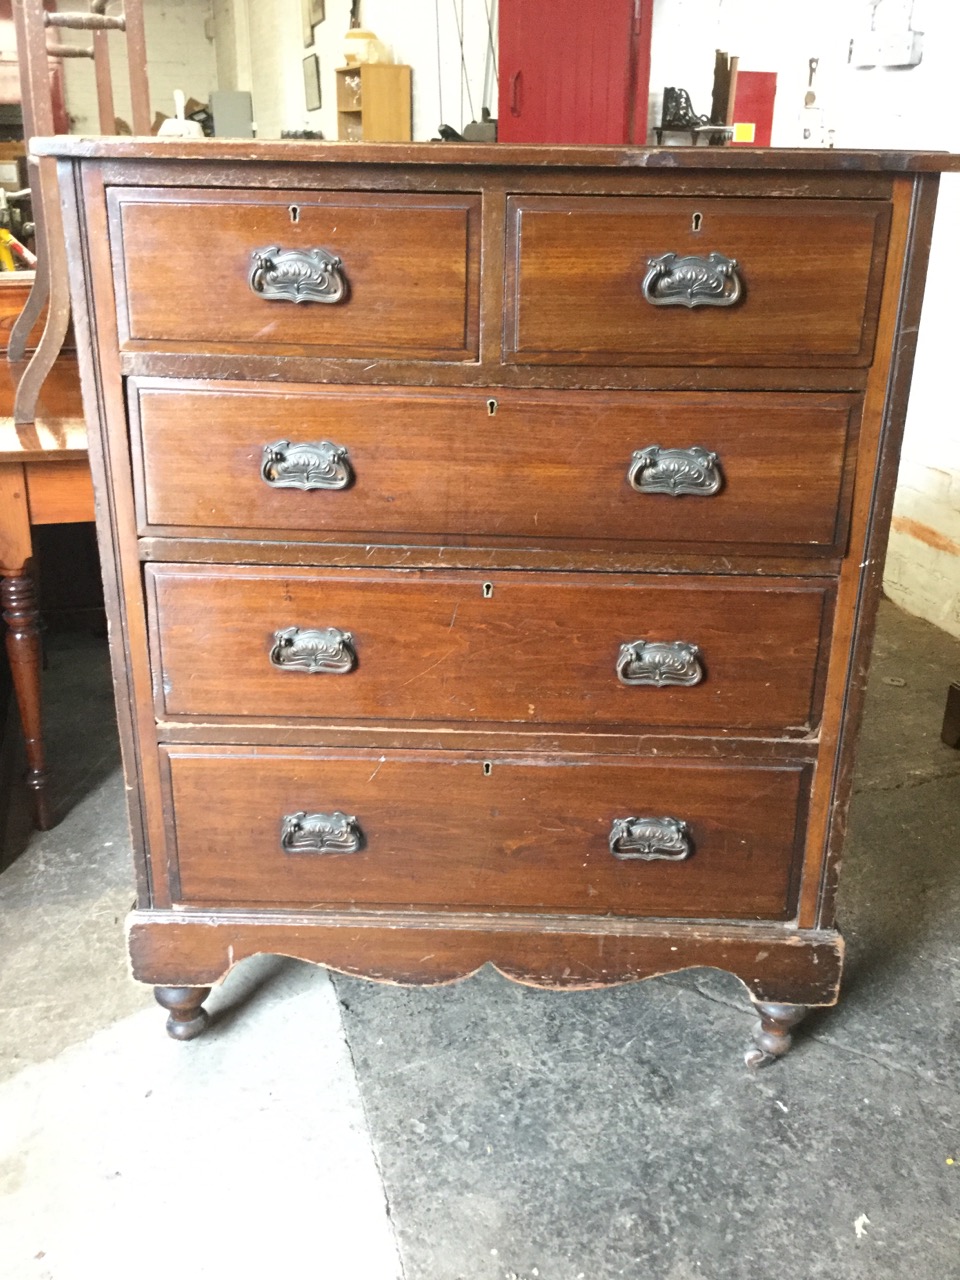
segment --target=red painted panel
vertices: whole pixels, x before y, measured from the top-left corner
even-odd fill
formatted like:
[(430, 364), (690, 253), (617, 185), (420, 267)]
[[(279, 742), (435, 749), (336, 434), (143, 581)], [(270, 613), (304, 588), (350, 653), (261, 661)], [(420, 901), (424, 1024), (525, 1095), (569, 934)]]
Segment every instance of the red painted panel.
[(644, 140), (648, 89), (651, 0), (508, 0), (501, 0), (499, 23), (500, 37), (499, 140), (506, 142), (569, 143), (625, 143), (633, 137), (635, 115), (643, 121), (637, 138)]
[(773, 115), (777, 81), (777, 73), (739, 71), (736, 82), (734, 101), (733, 120), (734, 124), (751, 123), (756, 127), (753, 142), (731, 142), (731, 145), (750, 145), (758, 147), (767, 147), (771, 146)]

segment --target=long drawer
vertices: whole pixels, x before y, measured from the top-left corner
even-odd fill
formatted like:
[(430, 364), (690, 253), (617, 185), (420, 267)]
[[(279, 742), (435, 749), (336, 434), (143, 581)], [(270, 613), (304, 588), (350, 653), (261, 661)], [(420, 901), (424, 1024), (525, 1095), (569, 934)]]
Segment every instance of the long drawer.
[(804, 552), (841, 553), (845, 546), (859, 400), (850, 396), (726, 394), (391, 390), (356, 387), (258, 386), (233, 382), (185, 383), (156, 379), (132, 381), (129, 389), (141, 529), (270, 530), (357, 540), (430, 537), (445, 543), (564, 540), (595, 546), (640, 544), (794, 547)]
[(525, 363), (656, 365), (869, 365), (873, 353), (877, 307), (889, 222), (889, 204), (880, 201), (516, 196), (508, 199), (507, 292), (503, 354), (509, 360)]
[(108, 197), (122, 344), (162, 341), (201, 350), (241, 344), (254, 351), (466, 360), (476, 357), (479, 319), (479, 196), (468, 195), (129, 188), (112, 188)]
[(146, 568), (158, 717), (201, 716), (395, 722), (703, 728), (805, 734), (817, 722), (822, 644), (833, 599), (827, 582), (672, 576), (455, 572), (271, 569), (155, 564)]
[(691, 918), (787, 918), (794, 910), (797, 852), (807, 788), (804, 768), (638, 762), (617, 757), (601, 762), (586, 757), (480, 758), (452, 752), (415, 754), (262, 749), (256, 751), (165, 747), (176, 830), (174, 899), (186, 904), (321, 906), (467, 907)]

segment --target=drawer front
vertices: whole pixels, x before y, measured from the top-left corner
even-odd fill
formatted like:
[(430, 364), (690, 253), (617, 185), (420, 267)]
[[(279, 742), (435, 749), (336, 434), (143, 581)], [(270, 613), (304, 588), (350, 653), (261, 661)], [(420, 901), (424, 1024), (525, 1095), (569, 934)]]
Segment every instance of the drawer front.
[[(506, 390), (449, 392), (287, 386), (251, 389), (239, 383), (179, 384), (153, 380), (132, 385), (130, 409), (141, 457), (138, 493), (141, 530), (156, 526), (186, 529), (263, 530), (399, 541), (415, 535), (452, 543), (481, 539), (542, 544), (547, 538), (589, 544), (744, 545), (840, 551), (845, 542), (859, 404), (853, 397), (770, 394), (527, 393)], [(345, 451), (340, 465), (329, 463), (333, 446)]]
[(231, 905), (467, 907), (696, 918), (786, 918), (792, 913), (798, 842), (807, 785), (802, 768), (667, 763), (655, 765), (624, 760), (471, 758), (457, 753), (344, 753), (271, 749), (215, 755), (208, 748), (168, 748), (181, 902)]
[(817, 717), (815, 689), (828, 589), (824, 582), (756, 581), (725, 578), (498, 573), (491, 578), (472, 572), (255, 569), (154, 565), (147, 568), (158, 715), (309, 719), (324, 721), (499, 723), (609, 727), (659, 726), (805, 733)]
[(646, 365), (867, 365), (871, 362), (889, 219), (889, 205), (874, 201), (581, 198), (515, 196), (509, 200), (505, 358), (522, 363)]
[[(203, 351), (239, 345), (268, 353), (314, 352), (344, 356), (386, 355), (401, 358), (473, 359), (477, 354), (479, 277), (479, 196), (374, 194), (116, 188), (109, 195), (121, 343), (169, 342)], [(341, 266), (326, 270), (314, 250), (339, 260)], [(261, 272), (255, 272), (254, 254), (268, 250)]]

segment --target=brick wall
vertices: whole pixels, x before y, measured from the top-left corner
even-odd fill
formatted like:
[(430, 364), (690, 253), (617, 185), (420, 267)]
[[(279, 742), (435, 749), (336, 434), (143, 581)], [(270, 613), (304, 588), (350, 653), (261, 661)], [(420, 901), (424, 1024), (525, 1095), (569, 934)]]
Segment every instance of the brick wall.
[[(211, 89), (216, 87), (216, 63), (212, 32), (212, 0), (144, 0), (144, 8), (151, 109), (173, 115), (173, 90), (179, 88), (187, 95), (205, 103)], [(71, 133), (100, 133), (92, 60), (67, 58), (64, 62), (66, 107), (71, 117)], [(121, 34), (110, 35), (111, 63), (116, 115), (131, 124), (131, 117), (124, 40)], [(64, 41), (89, 45), (89, 32), (64, 32)], [(107, 13), (119, 10), (120, 4), (110, 3)]]

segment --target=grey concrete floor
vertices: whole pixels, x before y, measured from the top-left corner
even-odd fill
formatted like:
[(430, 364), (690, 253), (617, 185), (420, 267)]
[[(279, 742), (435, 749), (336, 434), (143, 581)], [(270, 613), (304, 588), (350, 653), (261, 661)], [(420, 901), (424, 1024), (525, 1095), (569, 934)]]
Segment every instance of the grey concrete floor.
[(753, 1017), (742, 987), (729, 976), (705, 969), (604, 992), (553, 994), (517, 987), (489, 972), (444, 989), (402, 989), (351, 981), (289, 960), (262, 958), (240, 967), (210, 999), (214, 1022), (207, 1036), (184, 1046), (167, 1041), (152, 995), (128, 978), (121, 930), (132, 882), (104, 650), (92, 641), (63, 637), (52, 643), (46, 680), (52, 757), (67, 817), (46, 835), (7, 834), (18, 855), (0, 878), (0, 1280), (183, 1276), (236, 1280), (281, 1276), (369, 1280), (816, 1280), (960, 1278), (960, 860), (960, 755), (938, 742), (946, 684), (960, 674), (960, 643), (885, 604), (875, 654), (844, 871), (841, 913), (850, 955), (840, 1007), (810, 1019), (788, 1059), (753, 1076), (741, 1064)]

